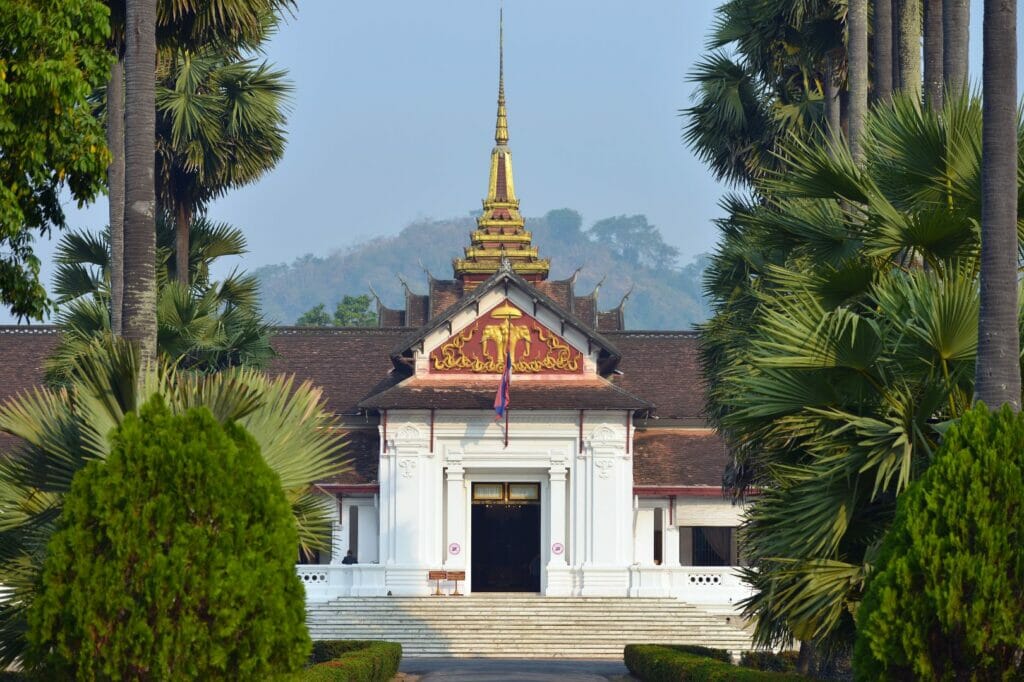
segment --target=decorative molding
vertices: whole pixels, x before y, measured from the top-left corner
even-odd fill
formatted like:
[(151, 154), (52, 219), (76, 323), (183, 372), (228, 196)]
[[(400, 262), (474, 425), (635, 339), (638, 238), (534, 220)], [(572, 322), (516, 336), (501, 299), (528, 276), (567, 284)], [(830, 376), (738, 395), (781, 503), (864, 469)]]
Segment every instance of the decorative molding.
[(407, 478), (411, 478), (414, 476), (417, 465), (417, 459), (409, 457), (404, 457), (398, 460), (398, 465), (401, 470), (402, 477)]
[(396, 431), (394, 438), (394, 442), (405, 442), (422, 440), (423, 437), (419, 429), (415, 426), (411, 424), (406, 424)]
[(603, 444), (618, 440), (624, 440), (624, 436), (619, 434), (606, 424), (602, 424), (592, 430), (586, 440), (592, 443), (598, 443)]
[(614, 466), (614, 462), (612, 459), (602, 458), (600, 459), (595, 459), (594, 466), (598, 471), (599, 478), (608, 479), (612, 472)]

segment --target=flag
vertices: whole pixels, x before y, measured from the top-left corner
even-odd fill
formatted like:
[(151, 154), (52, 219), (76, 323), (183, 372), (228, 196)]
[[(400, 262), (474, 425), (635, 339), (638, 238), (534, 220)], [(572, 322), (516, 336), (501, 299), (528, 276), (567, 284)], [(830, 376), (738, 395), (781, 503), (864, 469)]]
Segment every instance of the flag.
[(494, 403), (494, 409), (496, 413), (496, 420), (506, 416), (509, 403), (509, 390), (511, 378), (512, 365), (511, 354), (511, 347), (506, 351), (505, 366), (495, 398)]

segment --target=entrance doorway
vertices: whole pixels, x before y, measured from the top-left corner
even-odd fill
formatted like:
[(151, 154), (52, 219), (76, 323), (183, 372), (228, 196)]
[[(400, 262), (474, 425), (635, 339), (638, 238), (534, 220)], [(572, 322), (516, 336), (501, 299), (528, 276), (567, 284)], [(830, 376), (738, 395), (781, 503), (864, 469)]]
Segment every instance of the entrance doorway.
[(539, 483), (473, 483), (472, 526), (472, 591), (477, 592), (540, 592), (541, 507), (539, 497)]

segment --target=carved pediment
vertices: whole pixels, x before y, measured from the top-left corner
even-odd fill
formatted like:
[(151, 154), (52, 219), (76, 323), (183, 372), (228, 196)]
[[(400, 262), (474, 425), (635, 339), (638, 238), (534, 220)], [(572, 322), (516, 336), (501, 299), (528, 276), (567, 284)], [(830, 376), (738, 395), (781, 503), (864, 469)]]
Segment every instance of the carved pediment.
[(503, 373), (506, 353), (510, 349), (514, 374), (578, 374), (584, 371), (584, 355), (564, 339), (506, 299), (430, 352), (430, 372), (497, 374)]

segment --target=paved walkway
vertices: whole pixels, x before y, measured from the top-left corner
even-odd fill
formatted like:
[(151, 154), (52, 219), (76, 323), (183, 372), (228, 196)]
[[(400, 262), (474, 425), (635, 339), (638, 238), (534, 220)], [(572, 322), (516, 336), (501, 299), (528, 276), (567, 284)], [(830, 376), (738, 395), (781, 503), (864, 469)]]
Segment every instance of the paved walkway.
[(403, 658), (400, 668), (401, 672), (420, 676), (420, 682), (604, 682), (621, 679), (629, 673), (622, 661), (549, 659), (543, 660), (519, 659), (414, 658)]

